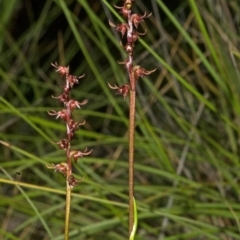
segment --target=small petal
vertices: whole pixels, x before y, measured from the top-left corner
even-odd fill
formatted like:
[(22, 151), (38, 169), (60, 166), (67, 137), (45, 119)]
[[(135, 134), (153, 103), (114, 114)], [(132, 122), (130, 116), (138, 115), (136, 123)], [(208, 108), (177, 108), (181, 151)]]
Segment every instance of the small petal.
[(129, 69), (132, 64), (132, 58), (128, 56), (126, 60), (122, 61), (123, 62), (118, 61), (118, 65), (119, 64), (125, 65), (125, 68)]
[(55, 169), (55, 165), (53, 164), (51, 165), (47, 165), (45, 166), (49, 169)]

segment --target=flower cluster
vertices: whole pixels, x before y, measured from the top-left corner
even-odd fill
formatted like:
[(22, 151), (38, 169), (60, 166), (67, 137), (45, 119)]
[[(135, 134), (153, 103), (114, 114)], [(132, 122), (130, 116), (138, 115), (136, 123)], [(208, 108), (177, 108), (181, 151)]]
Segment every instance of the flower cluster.
[(58, 111), (52, 110), (47, 113), (52, 116), (56, 116), (56, 119), (61, 118), (65, 122), (66, 126), (66, 138), (61, 139), (60, 141), (55, 143), (59, 148), (65, 150), (66, 154), (67, 161), (56, 165), (52, 164), (53, 165), (47, 167), (61, 173), (65, 176), (70, 187), (74, 187), (77, 183), (81, 181), (76, 179), (72, 174), (72, 159), (76, 163), (79, 158), (90, 154), (93, 150), (87, 151), (86, 148), (83, 152), (76, 150), (71, 150), (71, 139), (73, 138), (74, 134), (79, 128), (80, 126), (85, 124), (85, 121), (81, 123), (73, 120), (72, 115), (74, 109), (78, 108), (80, 109), (83, 105), (87, 104), (88, 100), (86, 98), (84, 101), (80, 102), (70, 98), (70, 92), (74, 85), (78, 84), (79, 80), (85, 75), (79, 76), (69, 75), (69, 67), (64, 66), (60, 66), (56, 63), (51, 65), (56, 68), (56, 72), (66, 79), (65, 84), (63, 87), (63, 93), (56, 97), (52, 96), (54, 98), (59, 100), (59, 102), (63, 103), (64, 107), (62, 110)]
[(122, 62), (117, 62), (120, 64), (124, 64), (128, 72), (130, 84), (125, 84), (122, 86), (113, 85), (112, 87), (109, 83), (109, 88), (117, 90), (117, 94), (121, 94), (125, 99), (130, 89), (135, 92), (135, 87), (137, 80), (141, 77), (145, 77), (155, 71), (156, 69), (149, 71), (139, 66), (133, 66), (133, 54), (134, 44), (137, 40), (139, 36), (146, 34), (146, 29), (143, 33), (137, 32), (138, 25), (151, 15), (151, 13), (147, 15), (146, 12), (142, 15), (136, 14), (131, 12), (131, 9), (133, 0), (124, 0), (123, 6), (118, 6), (114, 5), (115, 8), (119, 9), (119, 11), (127, 21), (116, 25), (110, 21), (109, 22), (110, 26), (115, 28), (115, 30), (121, 33), (122, 38), (126, 37), (125, 38), (126, 43), (122, 46), (128, 55), (127, 59)]

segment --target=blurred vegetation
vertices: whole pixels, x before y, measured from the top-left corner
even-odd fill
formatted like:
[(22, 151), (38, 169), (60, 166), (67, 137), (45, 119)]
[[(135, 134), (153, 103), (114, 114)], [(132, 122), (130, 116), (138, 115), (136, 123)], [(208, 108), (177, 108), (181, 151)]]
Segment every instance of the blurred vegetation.
[[(1, 192), (0, 209), (0, 240), (63, 239), (65, 192), (65, 177), (46, 168), (46, 164), (64, 162), (64, 153), (53, 144), (65, 136), (64, 123), (47, 115), (47, 110), (62, 108), (50, 95), (57, 96), (60, 92), (61, 80), (50, 65), (51, 61), (69, 65), (75, 75), (85, 74), (85, 78), (74, 88), (73, 97), (78, 100), (89, 99), (89, 103), (80, 110), (74, 113), (79, 121), (85, 119), (86, 123), (77, 133), (74, 143), (75, 150), (94, 149), (90, 157), (83, 158), (74, 165), (74, 174), (79, 180), (84, 176), (84, 181), (74, 188), (71, 214), (70, 235), (72, 240), (114, 239), (119, 240), (127, 239), (128, 210), (127, 181), (128, 173), (127, 154), (128, 102), (108, 88), (107, 83), (122, 84), (126, 82), (127, 76), (124, 68), (116, 63), (126, 57), (119, 45), (120, 37), (108, 24), (108, 19), (118, 24), (121, 20), (112, 4), (120, 5), (119, 1), (51, 0), (42, 1), (18, 0), (1, 0), (0, 5), (0, 115), (0, 157), (0, 188)], [(236, 0), (199, 0), (165, 1), (167, 5), (160, 0), (136, 1), (134, 11), (138, 13), (153, 12), (152, 16), (141, 25), (139, 31), (147, 30), (147, 34), (136, 43), (135, 63), (149, 70), (158, 68), (154, 74), (138, 82), (137, 122), (136, 131), (136, 179), (135, 196), (138, 207), (138, 227), (136, 240), (177, 240), (240, 239), (240, 166), (239, 162), (240, 146), (240, 2)], [(22, 182), (16, 186), (15, 180)]]

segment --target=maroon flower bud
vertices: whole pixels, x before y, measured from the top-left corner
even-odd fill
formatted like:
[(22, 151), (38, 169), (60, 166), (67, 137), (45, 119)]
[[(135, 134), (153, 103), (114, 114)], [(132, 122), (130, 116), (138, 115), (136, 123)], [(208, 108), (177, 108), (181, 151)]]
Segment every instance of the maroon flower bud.
[(73, 175), (70, 175), (68, 178), (68, 183), (71, 188), (72, 188), (78, 183), (83, 181), (83, 177), (81, 180), (77, 180)]
[(82, 123), (77, 122), (72, 119), (70, 119), (67, 124), (67, 133), (68, 137), (72, 138), (73, 134), (74, 136), (75, 131), (76, 131), (78, 130), (80, 126), (85, 124), (85, 121)]
[(61, 109), (63, 110), (57, 111), (54, 110), (48, 111), (48, 114), (52, 116), (56, 115), (56, 119), (59, 118), (64, 119), (62, 120), (66, 121), (68, 116), (67, 111), (66, 109)]
[(131, 16), (131, 20), (137, 29), (139, 23), (143, 22), (144, 20), (142, 19), (150, 17), (152, 13), (151, 13), (148, 15), (147, 16), (145, 11), (144, 15), (140, 16), (142, 15), (136, 14), (132, 14)]
[(81, 123), (77, 122), (72, 119), (70, 119), (68, 123), (69, 128), (70, 128), (74, 131), (78, 129), (79, 127), (80, 126), (85, 124), (85, 121)]
[(84, 152), (79, 151), (75, 150), (72, 150), (70, 153), (70, 157), (72, 157), (75, 163), (77, 162), (78, 158), (82, 157), (81, 158), (87, 155), (92, 154), (90, 153), (94, 150), (92, 148), (91, 150), (87, 152), (87, 147), (84, 151)]
[(127, 53), (130, 54), (133, 52), (134, 44), (131, 42), (133, 41), (129, 42), (131, 41), (127, 42), (127, 43), (124, 47), (120, 41), (120, 46), (124, 48)]
[(65, 162), (58, 164), (55, 166), (55, 172), (59, 172), (63, 174), (65, 177), (67, 174), (68, 168), (68, 164)]
[(79, 106), (84, 105), (89, 101), (86, 99), (82, 102), (79, 102), (73, 99), (72, 99), (68, 101), (66, 105), (66, 107), (72, 110), (76, 108), (80, 108), (78, 109), (82, 108)]
[(139, 77), (147, 77), (145, 76), (149, 75), (155, 71), (156, 71), (156, 69), (148, 71), (138, 65), (136, 66), (134, 66), (132, 70), (132, 74), (134, 74), (135, 81), (137, 81)]
[(124, 48), (127, 54), (128, 52), (129, 54), (133, 52), (133, 47), (135, 46), (131, 43), (127, 43), (124, 47)]
[(109, 24), (110, 26), (115, 28), (117, 30), (115, 31), (121, 32), (122, 36), (123, 37), (127, 31), (129, 27), (127, 23), (123, 23), (115, 25), (116, 24), (113, 24), (109, 19)]
[(68, 76), (69, 71), (69, 67), (61, 66), (58, 65), (56, 61), (55, 64), (51, 63), (51, 65), (57, 69), (56, 72), (59, 72), (61, 76), (65, 76), (64, 75)]
[(116, 85), (112, 86), (108, 83), (108, 86), (112, 89), (117, 90), (117, 93), (115, 94), (123, 95), (124, 99), (124, 101), (129, 91), (130, 87), (128, 84), (124, 84), (124, 85), (119, 87), (119, 86)]

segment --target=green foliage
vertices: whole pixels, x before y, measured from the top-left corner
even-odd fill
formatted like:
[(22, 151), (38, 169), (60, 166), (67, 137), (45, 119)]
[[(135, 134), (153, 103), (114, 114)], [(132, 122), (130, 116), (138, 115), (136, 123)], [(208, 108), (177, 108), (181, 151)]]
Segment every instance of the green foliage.
[[(80, 121), (86, 119), (86, 124), (77, 133), (73, 143), (75, 149), (83, 150), (87, 147), (94, 149), (90, 157), (80, 159), (74, 167), (74, 173), (77, 179), (84, 177), (84, 181), (73, 189), (70, 225), (70, 240), (90, 239), (121, 240), (128, 238), (127, 220), (128, 214), (127, 185), (128, 167), (127, 158), (128, 101), (114, 95), (106, 83), (124, 84), (127, 80), (126, 72), (115, 61), (124, 59), (119, 44), (120, 38), (108, 24), (108, 19), (115, 23), (119, 22), (118, 14), (112, 7), (118, 1), (51, 0), (41, 1), (40, 12), (33, 11), (33, 1), (18, 1), (10, 0), (0, 2), (0, 77), (1, 83), (0, 116), (0, 168), (1, 196), (0, 207), (0, 239), (63, 239), (65, 196), (64, 197), (65, 181), (64, 177), (47, 169), (45, 164), (60, 163), (65, 157), (54, 143), (64, 136), (65, 126), (47, 115), (48, 110), (62, 108), (52, 97), (60, 93), (61, 80), (50, 66), (51, 61), (70, 65), (75, 76), (85, 74), (84, 80), (73, 90), (74, 100), (90, 99), (88, 105), (75, 112), (75, 119)], [(181, 240), (198, 239), (240, 239), (239, 169), (240, 141), (240, 60), (238, 56), (240, 36), (239, 29), (240, 6), (237, 0), (210, 1), (202, 0), (178, 1), (179, 5), (174, 8), (167, 7), (161, 0), (149, 1), (135, 1), (136, 12), (153, 11), (153, 16), (140, 26), (147, 29), (147, 35), (136, 44), (135, 61), (147, 70), (158, 68), (149, 78), (139, 79), (137, 90), (137, 124), (135, 162), (135, 197), (138, 204), (138, 227), (135, 239)], [(25, 12), (24, 18), (20, 13), (23, 8)]]

